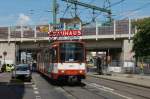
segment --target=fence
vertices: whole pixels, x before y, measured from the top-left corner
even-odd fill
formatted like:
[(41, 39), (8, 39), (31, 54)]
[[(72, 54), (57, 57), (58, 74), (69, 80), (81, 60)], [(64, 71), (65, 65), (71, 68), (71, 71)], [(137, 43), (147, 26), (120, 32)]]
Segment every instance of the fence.
[(143, 70), (141, 70), (140, 63), (141, 62), (138, 62), (137, 66), (135, 61), (128, 60), (124, 61), (114, 60), (109, 64), (109, 67), (120, 67), (121, 68), (121, 72), (124, 73), (134, 73), (139, 74), (143, 72), (145, 74), (150, 74), (150, 61), (148, 60), (146, 60), (144, 61)]
[[(104, 72), (108, 71), (111, 72), (126, 73), (130, 73), (139, 74), (143, 73), (146, 74), (150, 74), (150, 61), (144, 61), (144, 64), (143, 71), (141, 71), (140, 64), (136, 65), (135, 62), (135, 61), (128, 60), (124, 61), (118, 60), (113, 60), (108, 64), (107, 65), (104, 61), (102, 64), (102, 67)], [(94, 63), (92, 67), (88, 67), (90, 68), (89, 71), (92, 72), (96, 72), (97, 71), (96, 64), (94, 66)]]

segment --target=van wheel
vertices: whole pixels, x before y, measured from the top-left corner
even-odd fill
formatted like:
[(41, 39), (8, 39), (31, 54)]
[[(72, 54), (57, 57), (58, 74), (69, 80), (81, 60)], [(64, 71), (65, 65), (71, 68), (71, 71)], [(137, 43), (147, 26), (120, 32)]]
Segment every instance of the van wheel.
[(81, 84), (81, 79), (78, 79), (77, 82), (79, 84)]
[(1, 72), (4, 72), (4, 69), (2, 67)]
[(12, 76), (11, 79), (14, 80), (16, 78)]

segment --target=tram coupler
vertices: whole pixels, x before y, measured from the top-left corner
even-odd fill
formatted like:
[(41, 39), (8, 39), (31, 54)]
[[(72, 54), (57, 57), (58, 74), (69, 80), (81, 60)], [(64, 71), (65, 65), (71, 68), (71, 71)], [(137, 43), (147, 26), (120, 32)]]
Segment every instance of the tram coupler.
[(70, 76), (69, 75), (68, 80), (69, 83), (73, 83), (78, 81), (78, 77), (76, 76)]

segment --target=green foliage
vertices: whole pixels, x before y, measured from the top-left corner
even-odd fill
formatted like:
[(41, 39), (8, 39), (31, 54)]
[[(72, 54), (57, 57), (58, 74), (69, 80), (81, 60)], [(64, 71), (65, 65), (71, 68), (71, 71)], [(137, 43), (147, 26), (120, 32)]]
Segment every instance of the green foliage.
[(138, 26), (137, 27), (138, 33), (136, 34), (135, 35), (133, 39), (133, 51), (135, 52), (135, 56), (138, 57), (150, 56), (150, 18), (143, 18), (145, 19), (136, 20), (138, 21), (134, 22), (134, 25)]

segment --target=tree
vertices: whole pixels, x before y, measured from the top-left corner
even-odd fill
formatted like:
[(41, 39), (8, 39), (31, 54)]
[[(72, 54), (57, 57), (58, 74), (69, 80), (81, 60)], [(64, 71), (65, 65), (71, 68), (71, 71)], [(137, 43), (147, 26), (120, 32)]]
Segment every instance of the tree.
[(133, 51), (135, 52), (135, 56), (136, 58), (139, 57), (143, 57), (141, 58), (145, 57), (150, 56), (150, 17), (148, 18), (146, 18), (138, 20), (135, 22), (134, 23), (135, 26), (136, 24), (138, 32), (136, 33), (133, 39)]

